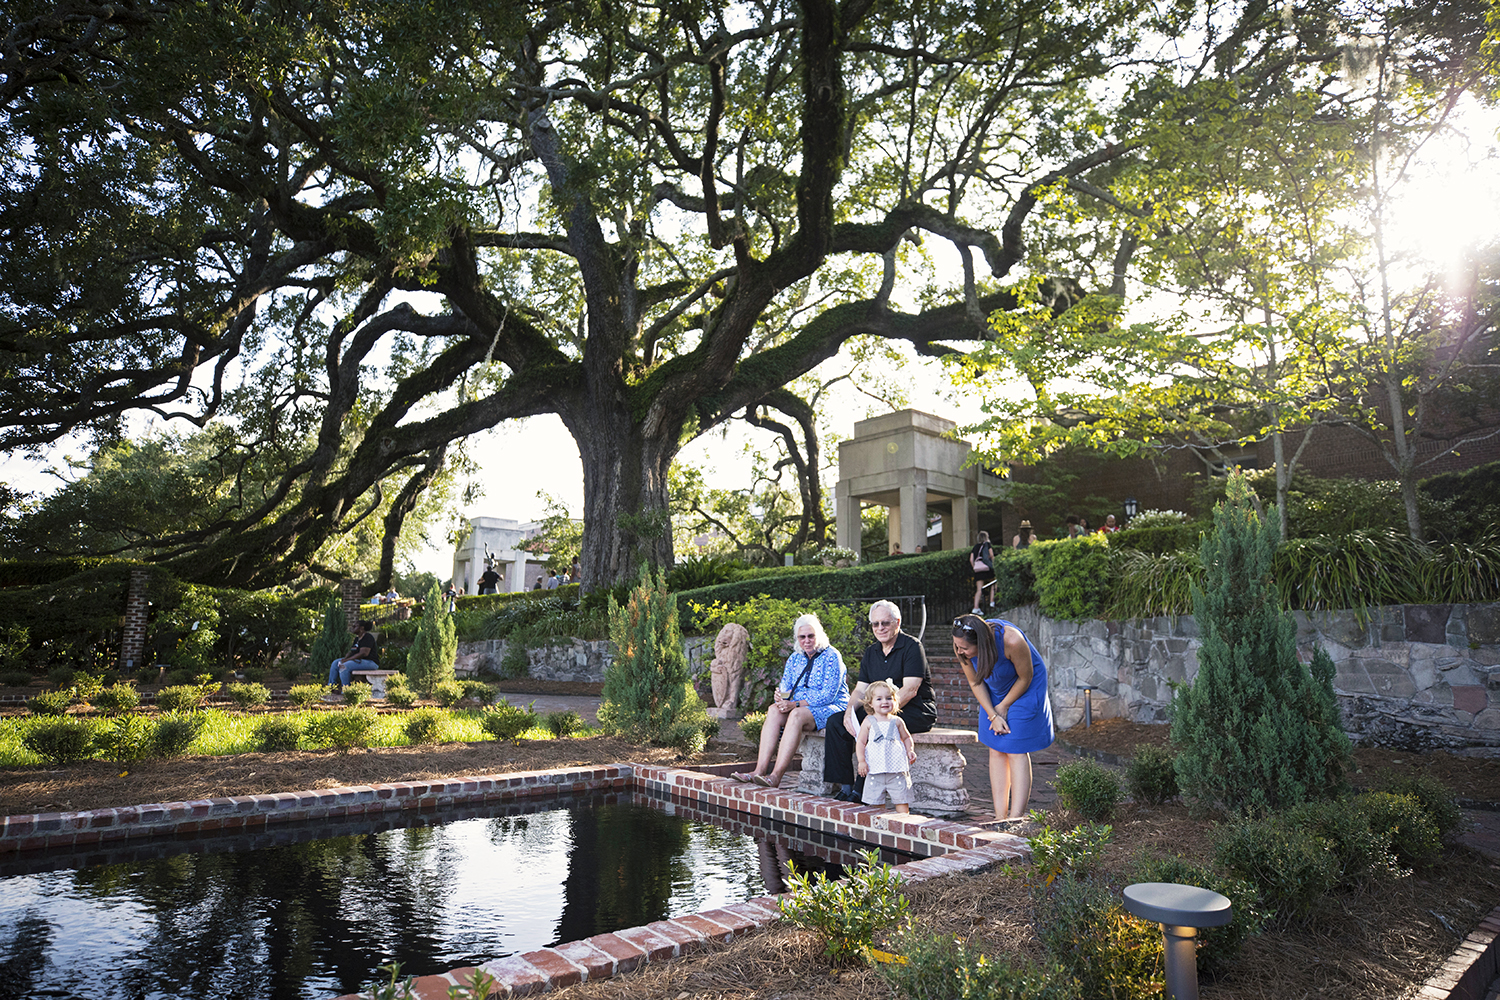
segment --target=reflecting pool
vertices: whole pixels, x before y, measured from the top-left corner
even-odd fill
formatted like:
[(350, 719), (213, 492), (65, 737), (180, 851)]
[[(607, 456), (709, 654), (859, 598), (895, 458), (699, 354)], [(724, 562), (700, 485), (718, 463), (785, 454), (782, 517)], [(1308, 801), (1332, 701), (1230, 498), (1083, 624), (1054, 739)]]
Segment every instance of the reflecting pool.
[(294, 824), (255, 834), (195, 836), (67, 855), (18, 856), (0, 870), (0, 998), (317, 998), (355, 992), (379, 977), (378, 966), (399, 960), (404, 974), (423, 975), (737, 902), (781, 889), (787, 862), (836, 876), (862, 845), (795, 828), (773, 830), (744, 815), (736, 832), (679, 815), (675, 804), (638, 795), (609, 794), (468, 806), (431, 814), (387, 814), (374, 819)]

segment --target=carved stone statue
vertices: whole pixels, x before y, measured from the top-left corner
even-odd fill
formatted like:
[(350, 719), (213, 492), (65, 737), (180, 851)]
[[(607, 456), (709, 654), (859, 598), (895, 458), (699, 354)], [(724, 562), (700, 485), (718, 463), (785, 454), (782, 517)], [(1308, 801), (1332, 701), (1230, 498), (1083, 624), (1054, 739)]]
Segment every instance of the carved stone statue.
[(731, 622), (723, 627), (716, 638), (714, 646), (714, 658), (711, 665), (712, 689), (716, 707), (711, 713), (720, 718), (734, 719), (740, 717), (738, 702), (742, 684), (744, 665), (748, 651), (750, 639), (748, 631), (741, 625)]

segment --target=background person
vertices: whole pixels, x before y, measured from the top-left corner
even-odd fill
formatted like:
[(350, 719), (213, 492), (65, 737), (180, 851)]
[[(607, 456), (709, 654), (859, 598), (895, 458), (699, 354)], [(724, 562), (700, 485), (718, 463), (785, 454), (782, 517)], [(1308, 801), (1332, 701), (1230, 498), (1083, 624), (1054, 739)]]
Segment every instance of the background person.
[(973, 605), (973, 614), (981, 614), (981, 601), (985, 587), (995, 582), (995, 559), (987, 531), (978, 531), (976, 545), (971, 549), (970, 560), (971, 568), (975, 584), (975, 591)]
[(897, 683), (896, 697), (907, 729), (912, 734), (929, 732), (936, 723), (936, 702), (926, 655), (921, 643), (901, 630), (901, 612), (892, 601), (880, 600), (871, 605), (869, 621), (876, 639), (863, 653), (858, 677), (841, 725), (827, 726), (825, 741), (824, 781), (836, 785), (834, 797), (847, 801), (859, 801), (861, 793), (857, 788), (854, 761), (855, 740), (866, 713), (861, 703), (872, 683), (890, 678)]
[(1032, 784), (1031, 753), (1050, 747), (1055, 737), (1045, 662), (1026, 636), (1014, 625), (1002, 620), (986, 621), (975, 615), (964, 615), (953, 623), (953, 649), (979, 707), (978, 738), (990, 749), (989, 776), (996, 818), (1015, 818), (1025, 815)]
[(776, 788), (797, 753), (803, 733), (823, 729), (830, 717), (844, 710), (848, 703), (847, 674), (840, 654), (830, 643), (818, 616), (806, 613), (797, 619), (794, 626), (795, 649), (788, 659), (762, 728), (757, 763), (753, 772), (732, 774), (735, 780)]
[(1015, 549), (1021, 549), (1029, 547), (1033, 539), (1032, 530), (1032, 523), (1028, 520), (1021, 520), (1018, 533), (1013, 537), (1012, 546)]
[(345, 656), (332, 662), (328, 676), (328, 684), (332, 686), (337, 685), (341, 690), (351, 682), (352, 674), (354, 670), (374, 670), (378, 668), (374, 653), (377, 636), (371, 631), (372, 625), (371, 621), (361, 620), (356, 623), (355, 640), (350, 652)]

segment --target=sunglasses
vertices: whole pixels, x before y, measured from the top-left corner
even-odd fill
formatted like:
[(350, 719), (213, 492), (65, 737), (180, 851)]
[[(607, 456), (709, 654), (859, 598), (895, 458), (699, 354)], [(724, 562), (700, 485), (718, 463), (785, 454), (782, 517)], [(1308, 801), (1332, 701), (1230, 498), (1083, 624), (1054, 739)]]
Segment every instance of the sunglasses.
[(897, 624), (895, 620), (886, 619), (882, 620), (873, 620), (873, 619), (868, 622), (874, 628), (880, 628), (891, 627)]
[(955, 637), (959, 637), (965, 634), (973, 635), (977, 636), (977, 628), (963, 617), (952, 621), (952, 632)]

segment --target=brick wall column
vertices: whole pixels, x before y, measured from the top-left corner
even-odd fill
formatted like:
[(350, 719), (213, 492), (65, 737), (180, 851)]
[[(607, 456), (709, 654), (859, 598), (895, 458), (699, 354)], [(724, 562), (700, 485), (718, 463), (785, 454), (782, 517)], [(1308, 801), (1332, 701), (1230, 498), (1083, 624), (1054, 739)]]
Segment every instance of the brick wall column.
[(130, 571), (120, 661), (121, 667), (139, 670), (144, 652), (149, 611), (148, 588), (150, 576), (147, 569), (134, 569)]
[(340, 594), (347, 624), (351, 632), (359, 618), (359, 607), (363, 601), (362, 594), (362, 582), (355, 578), (344, 578), (340, 584)]

